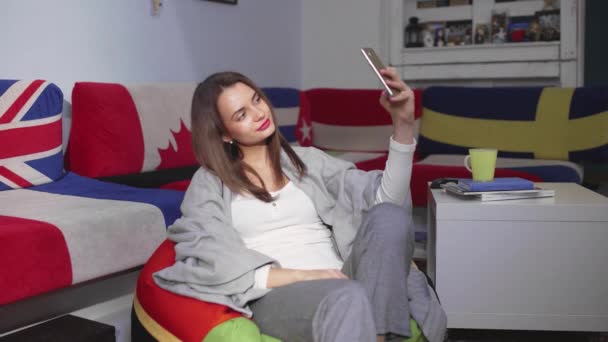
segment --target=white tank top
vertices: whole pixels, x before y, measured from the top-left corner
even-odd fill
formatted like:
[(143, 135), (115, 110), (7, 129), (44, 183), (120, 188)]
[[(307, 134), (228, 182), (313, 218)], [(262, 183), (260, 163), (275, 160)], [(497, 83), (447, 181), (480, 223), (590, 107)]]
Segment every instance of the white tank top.
[(331, 232), (323, 223), (318, 215), (311, 199), (292, 182), (288, 182), (280, 191), (270, 193), (277, 199), (269, 204), (249, 195), (238, 195), (233, 198), (232, 205), (232, 218), (233, 224), (248, 248), (255, 250), (277, 260), (282, 268), (301, 269), (341, 269), (343, 263), (335, 249), (331, 236)]

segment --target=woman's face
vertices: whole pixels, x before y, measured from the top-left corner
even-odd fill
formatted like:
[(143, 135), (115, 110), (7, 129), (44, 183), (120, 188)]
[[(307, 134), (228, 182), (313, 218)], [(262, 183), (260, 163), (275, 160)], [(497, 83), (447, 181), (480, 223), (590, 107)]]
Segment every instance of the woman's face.
[(240, 145), (249, 146), (257, 145), (265, 143), (265, 139), (272, 135), (275, 131), (275, 126), (272, 117), (269, 105), (253, 89), (246, 85), (239, 82), (230, 87), (224, 89), (218, 98), (217, 105), (223, 123), (227, 130), (227, 134), (223, 136), (224, 141), (236, 140)]

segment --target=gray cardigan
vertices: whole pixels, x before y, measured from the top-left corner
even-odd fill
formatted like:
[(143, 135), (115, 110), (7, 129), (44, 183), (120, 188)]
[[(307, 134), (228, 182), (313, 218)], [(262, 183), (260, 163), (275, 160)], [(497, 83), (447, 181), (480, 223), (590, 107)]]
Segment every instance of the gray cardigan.
[[(247, 248), (232, 224), (231, 203), (233, 194), (216, 175), (201, 167), (193, 177), (181, 207), (183, 216), (168, 228), (168, 238), (175, 242), (176, 263), (154, 274), (154, 280), (160, 287), (178, 294), (206, 301), (225, 305), (250, 317), (252, 313), (247, 304), (251, 300), (261, 297), (270, 290), (253, 288), (255, 269), (275, 261), (268, 256)], [(381, 183), (382, 171), (367, 172), (356, 169), (353, 164), (330, 156), (316, 148), (293, 148), (307, 167), (307, 174), (300, 180), (295, 168), (285, 153), (281, 153), (281, 165), (288, 178), (311, 198), (322, 221), (331, 227), (339, 254), (344, 260), (348, 256), (363, 214), (374, 204), (376, 192)], [(441, 341), (445, 332), (445, 314), (439, 305), (437, 298), (420, 271), (411, 268), (407, 287), (420, 298), (410, 299), (412, 315), (420, 325), (429, 341)], [(406, 206), (411, 213), (411, 199), (409, 195)]]

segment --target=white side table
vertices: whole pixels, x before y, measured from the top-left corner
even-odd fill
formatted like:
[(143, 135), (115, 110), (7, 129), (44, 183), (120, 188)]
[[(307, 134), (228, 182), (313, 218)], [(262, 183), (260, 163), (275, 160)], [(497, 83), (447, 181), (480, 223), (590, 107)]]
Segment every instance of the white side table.
[(542, 188), (555, 189), (557, 197), (547, 198), (486, 202), (473, 199), (463, 199), (446, 193), (442, 190), (429, 190), (427, 260), (427, 272), (435, 283), (440, 300), (448, 314), (448, 328), (582, 331), (608, 331), (608, 198), (573, 183), (537, 183)]

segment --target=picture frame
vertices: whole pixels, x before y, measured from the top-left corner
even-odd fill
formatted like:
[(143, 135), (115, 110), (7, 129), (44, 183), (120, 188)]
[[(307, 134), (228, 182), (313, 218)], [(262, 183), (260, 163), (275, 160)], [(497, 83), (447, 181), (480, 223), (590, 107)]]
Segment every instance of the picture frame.
[(534, 16), (515, 16), (509, 18), (509, 22), (507, 31), (508, 35), (508, 41), (516, 43), (521, 42), (531, 41), (534, 37), (530, 37), (531, 28), (531, 24), (535, 18)]
[(540, 25), (541, 35), (541, 39), (544, 41), (549, 41), (560, 40), (560, 9), (554, 9), (552, 10), (547, 10), (537, 11), (535, 14), (535, 18)]
[(470, 45), (473, 43), (472, 38), (472, 20), (462, 20), (458, 21), (446, 21), (446, 28), (447, 46), (455, 46)]
[(489, 36), (489, 25), (486, 23), (477, 23), (475, 27), (474, 38), (474, 44), (483, 44), (490, 43)]
[(417, 7), (418, 9), (423, 8), (432, 8), (436, 7), (435, 0), (418, 0), (417, 3)]
[(207, 1), (220, 3), (232, 5), (237, 5), (238, 1), (239, 0), (204, 0)]
[(506, 10), (493, 10), (492, 13), (490, 27), (491, 42), (496, 44), (497, 43), (503, 43), (507, 42), (507, 31), (509, 23), (509, 18), (507, 14)]
[(424, 47), (443, 47), (447, 45), (446, 37), (446, 33), (445, 22), (427, 22), (422, 24), (423, 26), (422, 39)]

